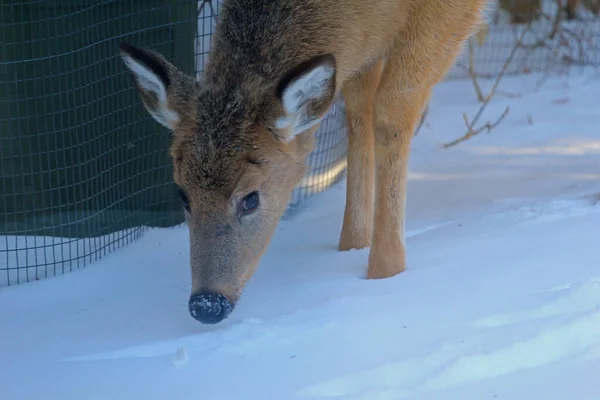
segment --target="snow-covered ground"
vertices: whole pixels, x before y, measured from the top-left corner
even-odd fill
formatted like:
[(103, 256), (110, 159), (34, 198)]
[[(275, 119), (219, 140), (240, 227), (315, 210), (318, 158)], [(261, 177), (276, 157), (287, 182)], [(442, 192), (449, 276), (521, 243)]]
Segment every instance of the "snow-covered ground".
[(333, 399), (393, 400), (398, 399), (494, 399), (595, 400), (600, 398), (600, 88), (599, 76), (589, 74), (547, 79), (540, 86), (537, 77), (506, 78), (482, 121), (496, 118), (508, 104), (511, 111), (503, 123), (493, 131), (446, 150), (439, 145), (464, 134), (463, 112), (473, 115), (478, 108), (470, 82), (445, 82), (436, 88), (426, 124), (415, 139), (410, 164), (407, 234), (408, 271), (388, 280), (365, 281), (368, 250), (340, 253), (335, 250), (342, 221), (345, 189), (343, 183), (307, 201), (294, 215), (282, 222), (271, 245), (233, 314), (218, 326), (202, 326), (189, 317), (186, 306), (189, 282), (187, 229), (150, 230), (140, 240), (79, 271), (32, 283), (0, 288), (0, 399), (91, 400)]

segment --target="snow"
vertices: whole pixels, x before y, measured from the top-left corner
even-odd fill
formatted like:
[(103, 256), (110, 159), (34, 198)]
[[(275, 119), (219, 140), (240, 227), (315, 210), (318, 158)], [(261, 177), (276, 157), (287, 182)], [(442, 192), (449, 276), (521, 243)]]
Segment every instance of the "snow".
[(488, 135), (484, 133), (448, 150), (439, 146), (464, 134), (463, 111), (472, 117), (478, 108), (470, 81), (448, 81), (436, 87), (426, 123), (414, 140), (410, 163), (407, 227), (407, 271), (393, 278), (376, 281), (365, 280), (368, 249), (341, 253), (335, 250), (342, 221), (345, 188), (343, 182), (305, 202), (294, 214), (282, 221), (268, 250), (232, 315), (217, 326), (201, 326), (188, 315), (187, 303), (190, 282), (187, 229), (183, 227), (149, 230), (143, 237), (81, 270), (26, 284), (0, 288), (0, 397), (4, 400), (41, 399), (312, 399), (431, 399), (600, 399), (600, 253), (597, 248), (600, 231), (600, 81), (592, 72), (541, 80), (535, 75), (506, 78), (482, 121), (494, 119), (509, 105), (510, 111), (504, 122)]

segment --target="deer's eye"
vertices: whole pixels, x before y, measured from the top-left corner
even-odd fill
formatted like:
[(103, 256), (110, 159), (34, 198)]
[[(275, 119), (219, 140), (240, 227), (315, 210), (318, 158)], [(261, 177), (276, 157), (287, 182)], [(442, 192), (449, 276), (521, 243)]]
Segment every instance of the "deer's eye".
[(259, 198), (259, 193), (255, 191), (256, 192), (252, 192), (243, 198), (238, 208), (241, 215), (249, 214), (253, 212), (258, 208), (260, 203)]
[(190, 206), (188, 197), (184, 190), (180, 188), (178, 191), (179, 196), (181, 200), (186, 211), (190, 212)]

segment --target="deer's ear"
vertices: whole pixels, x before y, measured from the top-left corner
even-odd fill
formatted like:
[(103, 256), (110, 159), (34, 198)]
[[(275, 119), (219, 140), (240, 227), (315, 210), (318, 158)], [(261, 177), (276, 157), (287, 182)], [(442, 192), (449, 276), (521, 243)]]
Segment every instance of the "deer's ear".
[(139, 93), (145, 107), (155, 120), (169, 129), (174, 130), (180, 118), (180, 114), (177, 109), (173, 106), (176, 102), (171, 99), (172, 94), (176, 94), (172, 88), (174, 79), (177, 79), (181, 75), (177, 69), (160, 55), (150, 50), (137, 48), (126, 43), (120, 43), (120, 54), (122, 59), (134, 78), (135, 85)]
[(291, 141), (295, 136), (304, 132), (311, 128), (322, 120), (331, 105), (335, 96), (336, 86), (336, 65), (335, 58), (330, 54), (318, 56), (300, 64), (291, 70), (282, 77), (277, 87), (277, 95), (282, 105), (286, 115), (280, 117), (276, 122), (275, 127), (278, 131), (281, 138), (286, 142)]

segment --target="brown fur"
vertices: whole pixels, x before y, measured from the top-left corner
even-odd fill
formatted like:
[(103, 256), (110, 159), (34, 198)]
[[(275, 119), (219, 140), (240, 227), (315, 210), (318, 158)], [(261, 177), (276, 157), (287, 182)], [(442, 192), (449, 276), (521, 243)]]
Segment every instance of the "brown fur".
[[(276, 126), (276, 120), (286, 115), (281, 98), (281, 88), (315, 63), (332, 62), (335, 67), (335, 78), (322, 101), (311, 103), (307, 109), (310, 117), (322, 116), (328, 110), (335, 95), (341, 91), (346, 101), (349, 138), (347, 200), (339, 246), (341, 250), (370, 247), (368, 278), (387, 278), (405, 270), (404, 223), (408, 158), (411, 139), (434, 85), (442, 80), (481, 18), (486, 0), (382, 0), (369, 2), (354, 0), (227, 0), (223, 6), (207, 68), (199, 83), (185, 77), (163, 58), (146, 51), (147, 57), (155, 57), (169, 77), (167, 102), (161, 106), (141, 89), (142, 99), (149, 110), (171, 111), (180, 117), (167, 125), (175, 131), (171, 152), (175, 169), (174, 180), (188, 195), (191, 211), (186, 213), (190, 233), (193, 292), (208, 289), (225, 294), (234, 304), (265, 250), (294, 189), (305, 173), (305, 158), (313, 148), (313, 135), (317, 125), (288, 142), (291, 132)], [(258, 189), (261, 197), (260, 208), (253, 214), (240, 218), (235, 211), (244, 195)]]

